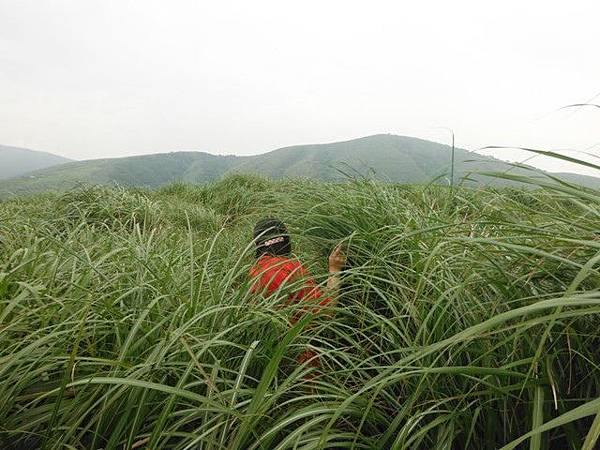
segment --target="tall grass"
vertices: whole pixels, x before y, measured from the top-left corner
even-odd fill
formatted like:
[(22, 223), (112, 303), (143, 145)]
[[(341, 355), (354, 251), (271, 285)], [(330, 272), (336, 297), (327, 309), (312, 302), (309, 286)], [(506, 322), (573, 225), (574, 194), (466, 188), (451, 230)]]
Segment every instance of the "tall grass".
[[(0, 204), (0, 448), (83, 448), (256, 449), (379, 448), (391, 449), (529, 448), (593, 449), (600, 432), (600, 340), (598, 331), (600, 324), (600, 194), (549, 183), (536, 190), (472, 190), (455, 188), (451, 197), (445, 187), (412, 187), (363, 182), (341, 185), (299, 181), (268, 182), (257, 177), (235, 176), (205, 187), (173, 185), (155, 192), (94, 188)], [(278, 214), (291, 227), (296, 252), (321, 282), (325, 282), (325, 257), (335, 244), (344, 240), (349, 258), (333, 316), (307, 316), (291, 329), (286, 322), (295, 307), (281, 307), (287, 290), (265, 300), (251, 297), (247, 272), (252, 263), (251, 226), (258, 217)], [(295, 363), (296, 354), (309, 346), (318, 352), (321, 369)]]

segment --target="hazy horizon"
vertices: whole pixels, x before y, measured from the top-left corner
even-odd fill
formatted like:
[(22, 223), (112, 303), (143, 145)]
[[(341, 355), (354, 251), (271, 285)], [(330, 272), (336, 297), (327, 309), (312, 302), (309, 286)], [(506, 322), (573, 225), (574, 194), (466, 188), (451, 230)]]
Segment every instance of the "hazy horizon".
[[(582, 158), (581, 151), (594, 154), (583, 158), (596, 163), (600, 154), (600, 110), (595, 108), (559, 109), (570, 104), (594, 101), (600, 92), (600, 61), (593, 57), (600, 33), (597, 26), (600, 5), (590, 0), (565, 5), (539, 1), (523, 3), (512, 0), (498, 4), (426, 2), (404, 6), (395, 2), (305, 2), (291, 5), (273, 1), (245, 2), (150, 1), (137, 3), (59, 0), (51, 4), (31, 1), (0, 0), (0, 131), (0, 144), (29, 148), (80, 160), (190, 150), (219, 154), (252, 155), (292, 145), (337, 142), (386, 132), (450, 144), (449, 127), (456, 133), (456, 146), (473, 151), (489, 145), (543, 148)], [(538, 157), (526, 162), (549, 171), (570, 171), (599, 176), (599, 171)], [(500, 159), (522, 161), (532, 155), (518, 150), (484, 151)]]
[[(392, 133), (378, 133), (374, 135), (364, 136), (359, 136), (339, 141), (333, 141), (310, 143), (301, 143), (288, 146), (270, 149), (261, 152), (245, 154), (238, 154), (222, 152), (214, 152), (198, 149), (177, 149), (153, 152), (111, 156), (100, 156), (96, 158), (79, 159), (71, 158), (72, 162), (78, 162), (98, 160), (102, 159), (121, 158), (181, 152), (195, 152), (206, 153), (217, 156), (235, 156), (240, 157), (261, 155), (273, 151), (291, 147), (307, 145), (323, 145), (336, 143), (386, 134)], [(570, 164), (567, 168), (547, 169), (543, 169), (549, 172), (554, 173), (562, 172), (569, 173), (576, 173), (600, 177), (599, 171), (591, 170), (592, 171), (578, 170), (569, 170)], [(484, 152), (482, 151), (478, 153), (491, 155), (501, 160), (510, 162), (514, 160), (503, 158), (503, 155), (492, 151)], [(24, 148), (24, 149), (54, 154), (53, 152), (49, 152), (42, 149), (38, 149)], [(540, 166), (534, 161), (525, 161), (525, 164)], [(431, 140), (429, 141), (434, 142), (444, 145), (451, 146), (448, 143)], [(394, 135), (395, 136), (421, 139), (414, 136)], [(0, 143), (0, 147), (5, 144)], [(463, 148), (458, 145), (457, 148)]]

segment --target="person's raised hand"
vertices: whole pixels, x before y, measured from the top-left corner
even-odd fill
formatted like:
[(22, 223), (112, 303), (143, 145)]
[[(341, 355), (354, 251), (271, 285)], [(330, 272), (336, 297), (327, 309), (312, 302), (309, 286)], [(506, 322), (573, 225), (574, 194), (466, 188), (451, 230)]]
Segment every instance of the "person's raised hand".
[(346, 263), (346, 256), (343, 251), (342, 244), (338, 244), (329, 256), (328, 260), (329, 264), (329, 272), (340, 272), (343, 268)]

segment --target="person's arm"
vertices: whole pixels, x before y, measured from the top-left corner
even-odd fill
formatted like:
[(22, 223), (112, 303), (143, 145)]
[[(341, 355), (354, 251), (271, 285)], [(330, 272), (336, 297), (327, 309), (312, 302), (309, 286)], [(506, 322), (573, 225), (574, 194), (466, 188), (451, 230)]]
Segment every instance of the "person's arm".
[[(337, 290), (341, 282), (340, 277), (340, 273), (346, 262), (346, 257), (343, 252), (340, 243), (332, 252), (329, 257), (329, 277), (327, 281), (327, 288), (324, 293), (315, 282), (308, 270), (299, 265), (298, 270), (294, 272), (294, 277), (299, 276), (304, 279), (304, 284), (301, 289), (294, 293), (291, 298), (293, 302), (307, 302), (291, 321), (293, 323), (297, 322), (302, 315), (302, 311), (306, 312), (310, 308), (313, 314), (317, 314), (330, 307), (336, 305)], [(326, 314), (330, 315), (330, 312)]]

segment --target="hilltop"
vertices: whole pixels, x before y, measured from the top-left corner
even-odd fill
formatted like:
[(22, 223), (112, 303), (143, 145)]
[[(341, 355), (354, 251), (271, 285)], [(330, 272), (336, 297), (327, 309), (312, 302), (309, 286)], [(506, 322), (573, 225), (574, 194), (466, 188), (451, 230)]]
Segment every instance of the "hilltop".
[[(293, 178), (306, 178), (327, 181), (342, 181), (349, 175), (399, 183), (423, 184), (433, 182), (448, 183), (450, 170), (451, 150), (449, 146), (412, 137), (381, 134), (347, 141), (324, 144), (300, 145), (282, 148), (255, 156), (232, 156), (214, 155), (203, 152), (176, 152), (128, 157), (73, 162), (30, 173), (23, 177), (0, 183), (0, 197), (45, 191), (66, 190), (80, 183), (91, 184), (155, 187), (178, 181), (193, 183), (208, 183), (231, 173), (250, 173), (265, 176), (272, 179)], [(477, 175), (477, 172), (509, 172), (516, 175), (532, 176), (532, 169), (518, 168), (495, 158), (474, 153), (460, 148), (455, 148), (455, 180), (469, 185), (486, 184), (498, 185), (513, 184), (509, 181)], [(600, 179), (572, 174), (555, 174), (565, 180), (592, 187), (600, 187)]]
[(20, 176), (29, 172), (54, 166), (70, 162), (72, 160), (51, 153), (36, 151), (24, 148), (0, 145), (0, 180), (11, 178)]

